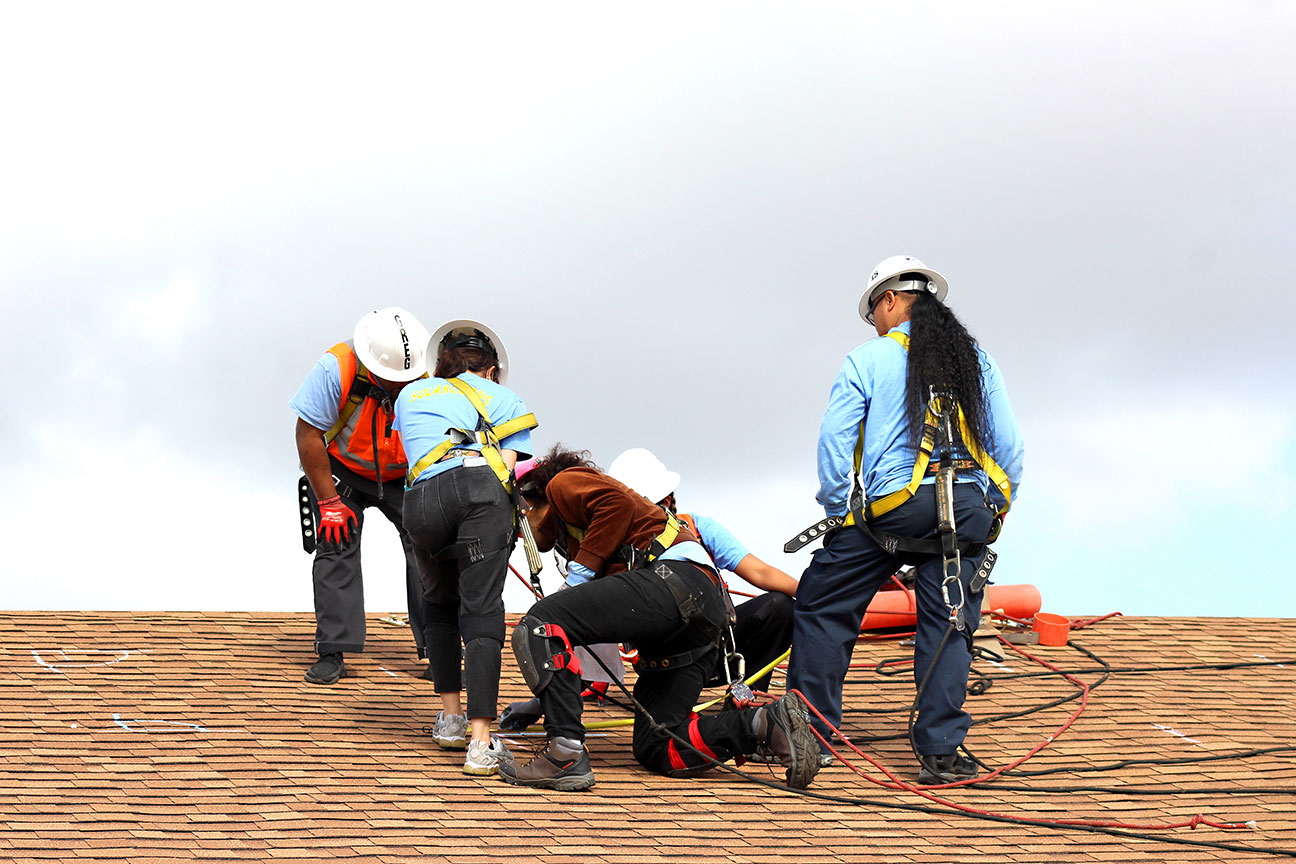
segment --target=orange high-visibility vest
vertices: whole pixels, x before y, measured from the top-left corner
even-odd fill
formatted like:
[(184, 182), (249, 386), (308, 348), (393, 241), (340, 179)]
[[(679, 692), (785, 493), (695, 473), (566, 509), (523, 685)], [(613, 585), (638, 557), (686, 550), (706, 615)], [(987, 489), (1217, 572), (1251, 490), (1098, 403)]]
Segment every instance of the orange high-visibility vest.
[(393, 412), (389, 400), (380, 401), (370, 395), (370, 385), (377, 386), (357, 357), (350, 343), (345, 341), (328, 349), (338, 360), (341, 382), (338, 423), (325, 434), (328, 452), (350, 470), (364, 477), (385, 482), (402, 479), (407, 471), (406, 459), (399, 432), (392, 430)]

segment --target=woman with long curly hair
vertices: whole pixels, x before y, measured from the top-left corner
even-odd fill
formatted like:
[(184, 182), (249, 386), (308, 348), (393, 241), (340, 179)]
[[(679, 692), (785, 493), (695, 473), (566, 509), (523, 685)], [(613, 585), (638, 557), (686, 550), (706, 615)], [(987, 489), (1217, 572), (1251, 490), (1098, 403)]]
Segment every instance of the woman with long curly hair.
[(597, 469), (585, 453), (567, 450), (558, 445), (526, 474), (517, 487), (539, 550), (558, 549), (568, 560), (568, 588), (539, 600), (515, 627), (511, 643), (526, 681), (539, 700), (545, 719), (546, 745), (528, 764), (501, 764), (500, 775), (508, 783), (574, 792), (594, 785), (581, 718), (581, 669), (573, 648), (603, 643), (634, 642), (639, 653), (634, 697), (656, 722), (693, 746), (680, 746), (637, 712), (632, 745), (635, 758), (648, 769), (665, 774), (690, 776), (711, 766), (704, 755), (719, 762), (767, 747), (785, 767), (788, 785), (805, 788), (819, 768), (817, 747), (802, 700), (792, 694), (766, 706), (699, 716), (691, 711), (718, 658), (720, 632), (729, 620), (717, 569), (696, 536), (665, 510)]
[[(971, 636), (979, 620), (981, 592), (972, 590), (972, 578), (1020, 480), (1024, 449), (997, 364), (976, 342), (944, 301), (948, 286), (944, 276), (908, 255), (885, 259), (872, 274), (858, 309), (879, 336), (850, 352), (834, 382), (818, 442), (819, 500), (829, 517), (843, 517), (844, 526), (829, 532), (800, 580), (796, 600), (788, 688), (800, 690), (833, 726), (841, 723), (843, 683), (866, 607), (880, 587), (905, 563), (915, 564), (916, 622), (914, 676), (920, 692), (913, 740), (921, 784), (940, 784), (976, 777), (976, 763), (957, 752), (972, 722), (963, 706), (970, 661)], [(951, 616), (940, 589), (947, 573), (940, 539), (935, 474), (943, 458), (957, 470), (952, 497), (961, 561), (956, 570), (963, 598), (961, 630), (947, 633)], [(953, 439), (921, 459), (930, 408), (949, 412)], [(961, 591), (951, 584), (951, 600), (957, 603)], [(826, 737), (827, 726), (812, 719)]]

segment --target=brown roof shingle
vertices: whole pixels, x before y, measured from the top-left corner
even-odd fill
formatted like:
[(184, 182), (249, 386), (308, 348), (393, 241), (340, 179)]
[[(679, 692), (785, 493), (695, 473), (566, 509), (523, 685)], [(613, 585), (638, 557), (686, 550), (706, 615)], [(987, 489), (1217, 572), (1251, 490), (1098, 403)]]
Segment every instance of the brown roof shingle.
[[(4, 612), (0, 652), (0, 858), (16, 861), (171, 861), (240, 860), (451, 861), (694, 862), (1035, 861), (1125, 861), (1149, 856), (1178, 861), (1275, 860), (1262, 854), (1168, 845), (1162, 842), (974, 820), (951, 812), (933, 814), (820, 801), (756, 786), (729, 774), (672, 780), (648, 773), (632, 762), (627, 730), (590, 740), (598, 786), (584, 794), (543, 793), (461, 775), (462, 754), (440, 752), (423, 730), (439, 706), (405, 631), (370, 618), (369, 650), (346, 658), (352, 676), (331, 689), (305, 684), (314, 621), (307, 614)], [(1072, 635), (1118, 671), (1092, 693), (1077, 723), (1021, 768), (1026, 771), (1209, 756), (1296, 744), (1296, 619), (1115, 618)], [(1171, 764), (1133, 763), (1110, 771), (1018, 776), (940, 794), (965, 805), (1028, 818), (1075, 818), (1152, 823), (1202, 816), (1221, 821), (1258, 820), (1258, 830), (1179, 829), (1166, 835), (1274, 850), (1296, 850), (1296, 749), (1249, 757)], [(907, 653), (893, 642), (861, 642), (847, 689), (848, 716), (847, 733), (868, 741), (861, 748), (909, 782), (915, 766), (904, 737), (912, 680), (877, 676), (868, 665)], [(996, 680), (967, 704), (978, 717), (1021, 711), (1076, 691), (1058, 677), (1010, 677), (1040, 668), (1012, 655), (1000, 667), (979, 661), (975, 667)], [(1079, 704), (1073, 701), (1017, 718), (974, 726), (967, 744), (986, 763), (1002, 766), (1054, 732)], [(813, 791), (905, 804), (926, 803), (909, 792), (878, 788), (839, 765), (819, 773)], [(1027, 649), (1094, 682), (1096, 663), (1070, 647)], [(507, 653), (502, 700), (524, 698), (525, 688)], [(1233, 669), (1134, 671), (1148, 667), (1265, 663)], [(591, 719), (623, 716), (610, 708), (590, 710)], [(777, 780), (767, 767), (747, 766), (755, 774)]]

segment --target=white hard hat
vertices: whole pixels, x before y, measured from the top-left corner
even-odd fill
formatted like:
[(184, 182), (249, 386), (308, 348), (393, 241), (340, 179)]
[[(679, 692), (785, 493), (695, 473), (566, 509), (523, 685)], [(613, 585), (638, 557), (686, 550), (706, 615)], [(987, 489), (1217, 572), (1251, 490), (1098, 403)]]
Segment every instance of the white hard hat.
[(678, 473), (671, 471), (649, 450), (642, 448), (632, 448), (623, 452), (615, 458), (607, 470), (607, 474), (654, 503), (659, 503), (676, 490), (681, 479)]
[(493, 350), (497, 359), (498, 383), (503, 384), (507, 381), (509, 364), (507, 353), (502, 342), (495, 332), (485, 325), (470, 319), (459, 319), (445, 323), (434, 332), (428, 346), (428, 352), (434, 356), (438, 356), (442, 347), (473, 347), (488, 351)]
[[(934, 294), (937, 300), (943, 301), (948, 291), (948, 284), (944, 276), (928, 267), (920, 260), (911, 256), (898, 255), (889, 257), (879, 263), (869, 277), (868, 284), (859, 304), (860, 317), (871, 324), (870, 311), (877, 297), (885, 291), (914, 292), (924, 291)], [(917, 280), (903, 280), (895, 278), (912, 273), (926, 278)]]
[(361, 364), (376, 376), (392, 382), (407, 382), (420, 377), (427, 371), (426, 349), (428, 341), (428, 331), (412, 314), (400, 307), (388, 307), (370, 313), (361, 318), (354, 331), (353, 347)]

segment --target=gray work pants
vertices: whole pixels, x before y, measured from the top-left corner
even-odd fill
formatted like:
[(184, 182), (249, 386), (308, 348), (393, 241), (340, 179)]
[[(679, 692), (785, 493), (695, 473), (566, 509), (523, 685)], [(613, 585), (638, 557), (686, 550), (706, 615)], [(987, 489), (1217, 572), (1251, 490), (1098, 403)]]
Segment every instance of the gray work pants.
[[(321, 655), (335, 652), (354, 653), (363, 651), (366, 631), (360, 544), (366, 509), (375, 507), (396, 527), (405, 556), (405, 579), (409, 620), (418, 656), (426, 657), (423, 634), (426, 623), (426, 608), (414, 550), (403, 524), (403, 482), (399, 480), (384, 484), (381, 501), (377, 496), (377, 482), (351, 476), (335, 462), (332, 473), (341, 480), (338, 491), (343, 500), (356, 515), (349, 542), (339, 545), (318, 541), (312, 571), (316, 623), (315, 652)], [(318, 525), (318, 511), (312, 493), (312, 503)]]

